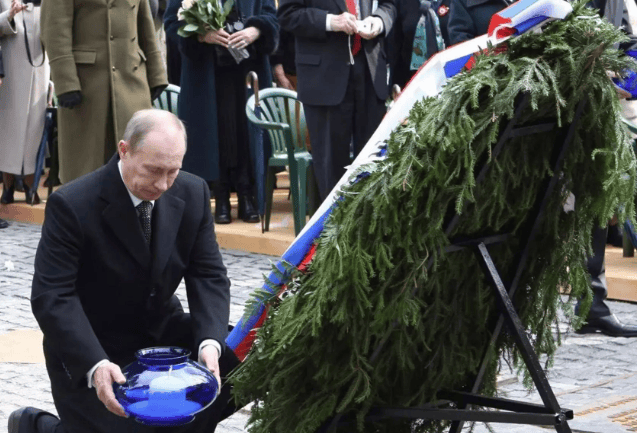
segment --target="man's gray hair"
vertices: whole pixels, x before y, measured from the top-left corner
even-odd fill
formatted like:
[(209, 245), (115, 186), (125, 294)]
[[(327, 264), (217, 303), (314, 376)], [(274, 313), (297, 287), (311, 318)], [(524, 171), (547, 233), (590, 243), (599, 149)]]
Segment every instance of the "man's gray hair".
[(154, 109), (145, 109), (136, 112), (129, 121), (127, 125), (122, 139), (129, 144), (131, 153), (135, 152), (140, 142), (142, 142), (146, 135), (154, 129), (161, 125), (165, 125), (171, 122), (177, 129), (183, 133), (184, 142), (187, 147), (187, 138), (185, 126), (181, 120), (172, 113), (164, 110)]

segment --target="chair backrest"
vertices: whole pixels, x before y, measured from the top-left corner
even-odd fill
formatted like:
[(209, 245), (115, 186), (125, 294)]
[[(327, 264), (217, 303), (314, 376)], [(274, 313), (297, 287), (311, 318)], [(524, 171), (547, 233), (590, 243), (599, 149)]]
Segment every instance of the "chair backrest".
[(259, 91), (260, 107), (260, 113), (255, 112), (255, 95), (251, 96), (246, 105), (246, 113), (249, 120), (264, 129), (268, 130), (271, 140), (274, 154), (286, 153), (286, 142), (290, 140), (295, 152), (306, 151), (307, 128), (302, 105), (296, 96), (296, 92), (280, 88), (267, 88)]
[(158, 109), (169, 111), (176, 115), (177, 115), (179, 92), (180, 94), (180, 87), (175, 85), (169, 84), (159, 97), (154, 101), (153, 106)]

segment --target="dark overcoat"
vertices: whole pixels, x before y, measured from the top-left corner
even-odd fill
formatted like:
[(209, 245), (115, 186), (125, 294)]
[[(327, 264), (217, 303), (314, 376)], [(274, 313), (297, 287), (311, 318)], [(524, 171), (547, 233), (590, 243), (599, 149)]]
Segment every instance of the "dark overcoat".
[[(152, 212), (152, 237), (150, 248), (146, 243), (136, 211), (118, 168), (117, 154), (107, 165), (62, 187), (47, 200), (42, 236), (36, 253), (31, 302), (33, 312), (44, 334), (44, 351), (55, 403), (67, 432), (121, 433), (149, 431), (131, 420), (114, 416), (98, 401), (94, 390), (87, 388), (86, 375), (99, 360), (108, 359), (122, 367), (133, 361), (135, 350), (158, 345), (176, 345), (171, 337), (177, 329), (190, 341), (181, 341), (178, 346), (196, 349), (204, 339), (213, 339), (223, 343), (227, 335), (229, 312), (229, 282), (215, 236), (208, 187), (202, 179), (182, 171), (173, 184), (155, 203)], [(190, 317), (188, 321), (174, 292), (184, 279), (190, 307)]]
[[(183, 163), (183, 169), (202, 177), (208, 181), (219, 180), (219, 142), (217, 122), (217, 110), (224, 108), (218, 104), (216, 96), (215, 63), (214, 45), (198, 42), (195, 37), (183, 38), (176, 33), (183, 23), (178, 21), (177, 12), (181, 5), (181, 0), (170, 0), (164, 20), (167, 37), (177, 42), (182, 55), (181, 86), (178, 108), (179, 118), (185, 123), (188, 136), (188, 148)], [(276, 17), (276, 11), (273, 0), (237, 0), (236, 3), (242, 16), (247, 18), (245, 28), (253, 26), (261, 30), (261, 36), (255, 43), (257, 58), (253, 65), (259, 77), (260, 88), (271, 87), (272, 78), (268, 56), (274, 52), (278, 43), (279, 27)], [(251, 147), (255, 147), (255, 135), (250, 133)], [(246, 101), (252, 92), (246, 89), (245, 97)], [(271, 153), (266, 149), (266, 154)]]
[(164, 64), (157, 40), (148, 0), (43, 0), (41, 15), (42, 39), (51, 64), (51, 77), (58, 95), (81, 90), (82, 102), (72, 109), (60, 108), (58, 112), (60, 177), (64, 184), (102, 166), (106, 160), (116, 152), (116, 144), (122, 138), (127, 123), (136, 111), (151, 108), (151, 88), (168, 85)]
[(503, 0), (452, 0), (450, 8), (450, 15), (448, 27), (450, 43), (455, 44), (469, 40), (487, 33), (489, 24), (492, 16), (508, 6), (510, 2)]

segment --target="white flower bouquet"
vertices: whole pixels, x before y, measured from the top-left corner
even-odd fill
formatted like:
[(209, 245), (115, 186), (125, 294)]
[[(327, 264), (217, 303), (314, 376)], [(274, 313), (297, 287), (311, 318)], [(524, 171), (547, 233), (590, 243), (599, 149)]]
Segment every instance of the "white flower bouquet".
[[(189, 37), (199, 35), (204, 35), (209, 32), (221, 29), (225, 26), (230, 33), (235, 30), (241, 30), (241, 28), (235, 28), (239, 23), (235, 23), (234, 27), (226, 25), (226, 21), (233, 8), (235, 0), (227, 0), (222, 5), (221, 0), (182, 0), (181, 6), (178, 12), (178, 20), (184, 22), (184, 25), (179, 28), (177, 34), (183, 37)], [(230, 53), (237, 64), (249, 57), (248, 51), (244, 48), (240, 49), (229, 47), (227, 49)], [(224, 50), (224, 47), (218, 46), (217, 49)]]
[(182, 0), (181, 7), (178, 11), (178, 19), (186, 23), (178, 29), (177, 33), (183, 37), (188, 37), (196, 35), (204, 35), (209, 31), (223, 28), (227, 18), (233, 8), (234, 0), (227, 0), (223, 6), (219, 0)]

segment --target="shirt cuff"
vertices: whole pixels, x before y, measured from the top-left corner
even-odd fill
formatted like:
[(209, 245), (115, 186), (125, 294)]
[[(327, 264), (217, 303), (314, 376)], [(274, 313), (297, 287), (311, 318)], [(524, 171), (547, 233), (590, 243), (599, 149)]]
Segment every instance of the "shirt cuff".
[(330, 32), (332, 31), (331, 24), (331, 18), (335, 15), (333, 14), (327, 14), (326, 17), (326, 31)]
[(94, 387), (93, 382), (93, 375), (97, 368), (109, 362), (107, 359), (103, 359), (96, 364), (91, 368), (87, 374), (87, 380), (88, 388), (92, 388)]
[(382, 34), (384, 31), (384, 24), (383, 20), (379, 17), (375, 16), (373, 16), (373, 18), (379, 21), (380, 25), (380, 30), (379, 34)]
[(201, 352), (203, 348), (209, 345), (210, 345), (214, 346), (217, 350), (219, 357), (221, 354), (221, 344), (217, 341), (213, 339), (207, 339), (203, 341), (202, 342), (199, 347), (198, 358), (199, 363), (202, 363), (201, 356)]

